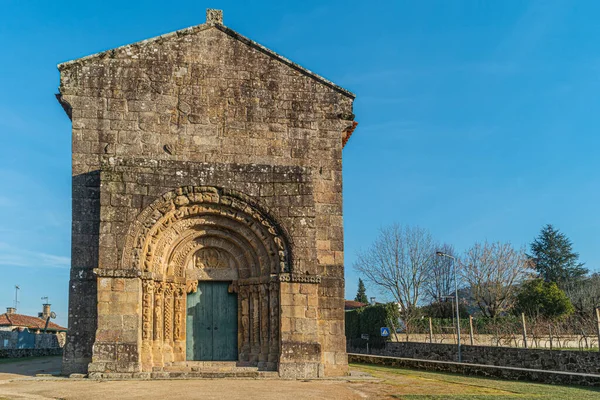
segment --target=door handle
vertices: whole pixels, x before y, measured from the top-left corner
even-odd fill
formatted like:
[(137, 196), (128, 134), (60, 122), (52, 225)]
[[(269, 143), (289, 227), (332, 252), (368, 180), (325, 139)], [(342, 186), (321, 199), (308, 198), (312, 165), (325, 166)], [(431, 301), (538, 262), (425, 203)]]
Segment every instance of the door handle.
[(211, 328), (209, 327), (207, 327), (207, 330), (211, 330)]

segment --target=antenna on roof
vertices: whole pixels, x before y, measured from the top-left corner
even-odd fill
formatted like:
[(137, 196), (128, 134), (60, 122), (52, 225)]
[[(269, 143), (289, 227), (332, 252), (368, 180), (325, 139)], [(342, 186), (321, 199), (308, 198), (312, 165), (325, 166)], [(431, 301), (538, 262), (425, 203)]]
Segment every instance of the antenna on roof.
[(49, 300), (48, 296), (43, 296), (45, 297), (41, 297), (41, 300), (45, 300), (45, 304), (48, 304)]
[(18, 291), (20, 290), (20, 286), (19, 285), (15, 285), (15, 297), (14, 304), (15, 312), (18, 307)]

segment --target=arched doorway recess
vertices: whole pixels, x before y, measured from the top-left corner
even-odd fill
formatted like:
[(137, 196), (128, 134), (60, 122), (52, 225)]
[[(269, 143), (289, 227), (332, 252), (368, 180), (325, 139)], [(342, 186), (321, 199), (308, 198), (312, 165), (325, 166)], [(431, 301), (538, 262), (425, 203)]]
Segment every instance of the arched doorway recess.
[(238, 192), (214, 187), (188, 186), (168, 192), (141, 212), (131, 226), (124, 248), (122, 266), (139, 271), (142, 282), (141, 323), (141, 366), (143, 371), (152, 371), (153, 367), (159, 367), (186, 360), (186, 315), (188, 294), (195, 293), (199, 282), (228, 282), (227, 292), (237, 294), (237, 360), (266, 369), (276, 369), (280, 351), (280, 313), (279, 284), (291, 270), (289, 241), (281, 228), (267, 212), (248, 197)]

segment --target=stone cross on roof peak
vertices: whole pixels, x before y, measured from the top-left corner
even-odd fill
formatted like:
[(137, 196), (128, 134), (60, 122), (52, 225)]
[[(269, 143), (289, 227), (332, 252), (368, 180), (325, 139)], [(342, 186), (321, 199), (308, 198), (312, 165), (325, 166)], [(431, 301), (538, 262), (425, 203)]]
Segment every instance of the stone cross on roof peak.
[(207, 9), (206, 12), (206, 24), (208, 24), (215, 25), (213, 24), (223, 25), (223, 12), (222, 10), (214, 9)]

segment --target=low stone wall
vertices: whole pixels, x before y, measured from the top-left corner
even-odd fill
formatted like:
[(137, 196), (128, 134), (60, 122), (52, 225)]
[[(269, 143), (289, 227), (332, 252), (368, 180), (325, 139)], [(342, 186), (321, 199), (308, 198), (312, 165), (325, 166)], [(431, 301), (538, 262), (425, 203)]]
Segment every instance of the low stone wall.
[(40, 348), (38, 349), (0, 349), (0, 359), (7, 358), (17, 358), (30, 357), (53, 356), (63, 355), (63, 348), (48, 348), (44, 349)]
[[(592, 347), (597, 346), (597, 338), (588, 336), (576, 335), (571, 335), (553, 335), (552, 346), (551, 345), (550, 337), (536, 336), (528, 337), (528, 344), (529, 348), (551, 349), (552, 347), (578, 350), (583, 344)], [(473, 345), (478, 346), (509, 347), (524, 348), (523, 339), (521, 335), (509, 336), (501, 336), (490, 334), (473, 334)], [(409, 334), (404, 333), (393, 336), (396, 342), (411, 342), (430, 343), (430, 338), (429, 334)], [(432, 343), (447, 344), (456, 344), (456, 335), (452, 333), (434, 333), (431, 337)], [(464, 343), (470, 343), (470, 339), (468, 335), (462, 337)]]
[[(572, 351), (516, 348), (484, 346), (475, 346), (463, 345), (461, 349), (463, 363), (482, 364), (487, 365), (546, 370), (593, 374), (600, 374), (600, 352), (582, 351)], [(371, 349), (370, 354), (404, 358), (411, 358), (425, 360), (448, 361), (452, 362), (457, 361), (457, 346), (448, 344), (438, 344), (406, 342), (387, 342), (384, 349)], [(360, 348), (349, 348), (348, 353), (366, 353), (366, 349)]]
[(401, 368), (407, 368), (431, 371), (456, 373), (461, 374), (498, 378), (510, 380), (532, 381), (551, 384), (570, 385), (593, 386), (600, 387), (600, 375), (595, 375), (554, 371), (549, 371), (519, 368), (472, 364), (438, 361), (423, 360), (391, 357), (357, 354), (348, 354), (349, 362), (382, 365)]

